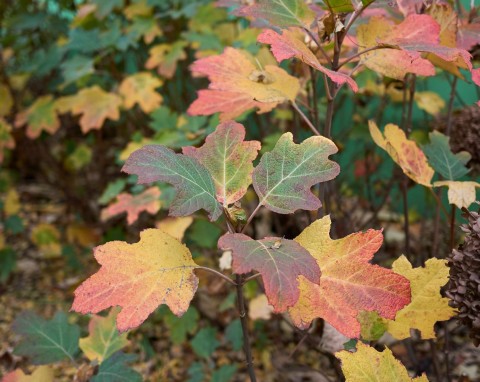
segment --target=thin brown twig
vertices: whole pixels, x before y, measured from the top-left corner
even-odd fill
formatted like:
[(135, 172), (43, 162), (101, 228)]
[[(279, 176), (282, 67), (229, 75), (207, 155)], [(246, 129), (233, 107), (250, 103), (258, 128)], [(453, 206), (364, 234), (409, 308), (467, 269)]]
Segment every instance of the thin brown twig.
[(223, 279), (229, 283), (235, 286), (237, 286), (237, 283), (229, 277), (214, 269), (208, 267), (202, 266), (198, 266), (194, 269), (198, 269), (206, 271), (216, 275), (217, 276)]
[(319, 131), (317, 130), (313, 124), (298, 106), (294, 100), (292, 100), (291, 103), (293, 107), (305, 122), (313, 133), (316, 135), (320, 136), (321, 135)]

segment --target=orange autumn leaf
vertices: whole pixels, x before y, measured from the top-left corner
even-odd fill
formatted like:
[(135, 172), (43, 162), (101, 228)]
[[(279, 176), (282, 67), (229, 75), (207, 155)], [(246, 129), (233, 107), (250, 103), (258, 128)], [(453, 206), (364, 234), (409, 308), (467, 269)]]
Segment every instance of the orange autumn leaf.
[(16, 116), (15, 125), (18, 128), (27, 125), (26, 135), (31, 139), (38, 138), (43, 130), (51, 134), (55, 133), (60, 128), (60, 122), (57, 115), (57, 105), (52, 95), (46, 95), (41, 97), (40, 97), (28, 108), (20, 113)]
[(133, 195), (126, 193), (122, 193), (117, 196), (117, 201), (102, 210), (101, 215), (101, 220), (104, 221), (109, 219), (112, 217), (127, 212), (127, 221), (128, 225), (133, 224), (138, 218), (141, 212), (145, 211), (151, 214), (156, 214), (159, 210), (161, 206), (161, 203), (159, 199), (161, 194), (160, 190), (156, 187), (152, 187), (137, 195)]
[(119, 92), (124, 98), (124, 106), (128, 109), (132, 108), (137, 102), (140, 107), (145, 113), (149, 113), (156, 109), (161, 105), (163, 98), (155, 89), (159, 87), (164, 83), (160, 79), (147, 72), (141, 72), (130, 76), (124, 79), (119, 88)]
[(21, 369), (17, 369), (3, 376), (2, 382), (54, 382), (54, 371), (50, 366), (44, 365), (36, 368), (33, 373), (29, 375), (24, 373)]
[(100, 270), (85, 281), (76, 289), (72, 310), (81, 313), (96, 313), (113, 306), (119, 306), (123, 308), (117, 318), (117, 329), (122, 332), (139, 326), (160, 304), (167, 304), (174, 314), (181, 316), (187, 311), (198, 285), (198, 280), (193, 271), (197, 267), (188, 248), (175, 238), (157, 229), (148, 229), (140, 232), (140, 241), (132, 244), (120, 241), (112, 241), (95, 248), (94, 255), (101, 266)]
[(383, 241), (382, 231), (371, 229), (365, 232), (358, 232), (337, 240), (332, 240), (329, 235), (331, 224), (330, 216), (326, 216), (307, 227), (295, 240), (308, 251), (316, 260), (322, 272), (319, 286), (300, 276), (299, 281), (300, 296), (297, 303), (288, 311), (295, 325), (304, 329), (308, 327), (312, 320), (318, 317), (323, 318), (336, 329), (343, 334), (351, 338), (359, 338), (361, 328), (357, 317), (360, 311), (377, 311), (381, 317), (393, 319), (397, 311), (401, 309), (410, 302), (410, 283), (406, 278), (395, 273), (391, 270), (369, 263), (374, 254), (380, 247)]
[(61, 113), (70, 112), (75, 115), (81, 114), (80, 123), (82, 132), (86, 133), (94, 129), (100, 129), (103, 125), (106, 119), (118, 120), (120, 116), (119, 108), (121, 104), (121, 98), (117, 95), (105, 91), (96, 85), (91, 87), (80, 90), (77, 94), (59, 98), (57, 102), (58, 109)]
[(294, 100), (300, 88), (299, 81), (277, 66), (267, 65), (263, 68), (257, 66), (253, 57), (246, 52), (233, 48), (227, 47), (222, 54), (203, 58), (194, 62), (191, 68), (194, 76), (207, 76), (210, 81), (209, 89), (199, 91), (197, 99), (189, 106), (188, 113), (192, 115), (208, 115), (220, 112), (220, 121), (232, 119), (253, 108), (257, 108), (259, 113), (271, 111), (277, 104), (290, 100)]
[(369, 121), (369, 125), (370, 133), (375, 143), (387, 152), (391, 157), (402, 169), (405, 174), (417, 183), (428, 187), (432, 187), (431, 181), (435, 172), (430, 166), (424, 153), (413, 140), (408, 140), (403, 130), (396, 125), (392, 124), (387, 124), (383, 135), (374, 121)]

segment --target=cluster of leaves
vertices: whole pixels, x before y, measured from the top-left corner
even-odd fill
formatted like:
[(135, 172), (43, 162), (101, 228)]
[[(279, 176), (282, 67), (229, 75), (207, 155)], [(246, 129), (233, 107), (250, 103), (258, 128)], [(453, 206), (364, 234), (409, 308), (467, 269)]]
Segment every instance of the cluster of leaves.
[[(110, 380), (104, 374), (128, 375), (131, 381), (141, 377), (126, 365), (134, 358), (118, 351), (128, 344), (125, 331), (137, 328), (163, 303), (185, 323), (177, 327), (172, 314), (164, 319), (172, 328), (172, 341), (182, 341), (196, 330), (196, 310), (190, 305), (199, 285), (198, 272), (209, 270), (184, 243), (184, 233), (192, 224), (190, 240), (230, 255), (223, 259), (236, 277), (222, 276), (240, 290), (255, 278), (265, 293), (262, 306), (271, 305), (267, 313), (284, 313), (298, 329), (305, 330), (319, 317), (350, 339), (356, 339), (356, 352), (337, 352), (347, 381), (360, 381), (359, 373), (378, 380), (413, 380), (388, 349), (381, 353), (361, 341), (378, 340), (386, 331), (398, 340), (410, 337), (411, 329), (419, 330), (423, 339), (435, 339), (434, 325), (455, 315), (439, 289), (448, 282), (446, 262), (433, 257), (417, 268), (405, 257), (399, 255), (390, 269), (371, 263), (383, 242), (383, 230), (371, 229), (332, 240), (330, 214), (315, 220), (316, 212), (328, 208), (324, 192), (333, 179), (342, 182), (339, 164), (328, 158), (339, 150), (330, 135), (336, 95), (358, 93), (359, 98), (373, 95), (411, 106), (437, 116), (446, 102), (434, 91), (414, 91), (417, 78), (434, 76), (438, 70), (480, 85), (480, 68), (475, 69), (470, 51), (478, 42), (479, 25), (460, 17), (450, 4), (425, 4), (415, 1), (398, 1), (398, 8), (389, 12), (374, 2), (326, 1), (322, 6), (298, 0), (220, 1), (173, 1), (141, 0), (129, 2), (93, 0), (77, 7), (74, 1), (55, 9), (38, 1), (34, 15), (28, 12), (29, 3), (22, 1), (8, 9), (6, 34), (2, 35), (0, 86), (0, 161), (8, 164), (25, 141), (40, 145), (55, 144), (49, 159), (80, 180), (95, 172), (96, 162), (110, 160), (131, 176), (94, 185), (105, 192), (96, 195), (103, 209), (93, 211), (104, 222), (126, 212), (128, 226), (136, 224), (142, 211), (154, 215), (167, 208), (172, 216), (141, 232), (139, 242), (110, 241), (93, 249), (101, 269), (76, 289), (72, 310), (81, 313), (97, 313), (118, 305), (107, 317), (91, 317), (89, 337), (79, 340), (79, 326), (71, 325), (61, 313), (49, 322), (29, 313), (18, 318), (13, 329), (24, 338), (16, 350), (37, 365), (76, 358), (79, 348), (91, 362), (92, 381)], [(466, 209), (474, 202), (479, 184), (469, 176), (470, 153), (451, 151), (448, 136), (433, 130), (421, 148), (409, 135), (411, 119), (401, 127), (389, 122), (382, 133), (375, 122), (369, 121), (370, 135), (412, 181), (428, 189), (447, 185), (449, 203)], [(313, 221), (294, 238), (248, 235), (254, 216), (263, 208), (282, 215), (305, 211)], [(18, 194), (11, 185), (5, 189), (3, 212), (10, 242), (23, 231)], [(61, 232), (52, 225), (42, 224), (31, 230), (31, 241), (51, 255), (62, 253)], [(191, 343), (196, 354), (206, 359), (218, 348), (213, 327), (200, 329)], [(246, 136), (262, 135), (262, 117), (251, 114), (256, 110), (258, 114), (273, 112), (270, 120), (283, 129), (262, 140), (245, 140)], [(294, 142), (290, 105), (315, 136)], [(49, 367), (40, 367), (28, 378), (20, 369), (6, 376), (5, 381), (54, 378)], [(0, 281), (6, 281), (14, 264), (15, 252), (2, 244)], [(226, 328), (234, 349), (242, 348), (240, 319)], [(211, 380), (229, 380), (237, 367), (223, 366), (211, 374)], [(193, 84), (184, 74), (190, 61), (190, 72), (198, 85), (209, 84), (192, 99)], [(194, 381), (205, 365), (195, 362), (188, 371)], [(367, 120), (371, 118), (368, 110), (360, 116), (365, 141)], [(244, 207), (257, 198), (259, 202), (249, 215)], [(210, 221), (192, 220), (203, 209)], [(113, 154), (104, 154), (106, 139), (112, 142)], [(319, 115), (326, 114), (325, 128), (320, 129)], [(117, 135), (126, 135), (126, 141), (114, 142)], [(307, 104), (312, 123), (301, 108)], [(229, 19), (225, 6), (238, 18)], [(340, 202), (332, 215), (343, 212)], [(324, 97), (315, 99), (323, 86)], [(38, 50), (37, 40), (47, 42)], [(295, 141), (308, 135), (303, 130)], [(229, 231), (221, 236), (220, 225)]]

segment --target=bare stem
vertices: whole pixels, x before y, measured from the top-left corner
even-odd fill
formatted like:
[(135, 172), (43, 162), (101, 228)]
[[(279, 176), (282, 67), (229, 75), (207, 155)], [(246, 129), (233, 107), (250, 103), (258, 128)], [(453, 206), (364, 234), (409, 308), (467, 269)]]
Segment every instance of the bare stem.
[(455, 99), (456, 92), (456, 88), (458, 79), (455, 75), (452, 83), (451, 86), (450, 98), (449, 99), (447, 115), (447, 121), (446, 136), (450, 136), (451, 132), (452, 122), (453, 104)]
[(241, 231), (241, 233), (243, 233), (249, 225), (259, 210), (262, 206), (263, 204), (261, 203), (260, 202), (252, 213), (247, 220), (246, 224), (243, 227)]
[(198, 269), (200, 269), (211, 273), (223, 279), (229, 283), (235, 286), (237, 286), (236, 282), (229, 277), (220, 272), (208, 267), (200, 266), (199, 266), (195, 268)]
[(295, 101), (291, 101), (293, 107), (306, 123), (311, 130), (315, 135), (321, 135), (318, 130), (317, 130), (313, 124), (298, 106)]
[(429, 187), (429, 189), (434, 197), (437, 204), (441, 209), (444, 214), (444, 215), (447, 221), (449, 218), (449, 214), (439, 197), (433, 190), (433, 189)]
[[(237, 273), (234, 285), (235, 283), (237, 298), (237, 304), (239, 316), (240, 318), (243, 336), (243, 341), (244, 351), (246, 359), (246, 363), (249, 376), (251, 382), (255, 382), (257, 381), (253, 364), (252, 350), (251, 345), (248, 328), (248, 318), (246, 312), (245, 299), (243, 291), (243, 285), (245, 282), (244, 276)], [(229, 218), (227, 214), (225, 214), (226, 220), (231, 224), (227, 224), (229, 233), (233, 234), (235, 232)], [(250, 217), (245, 226), (244, 229), (248, 224), (261, 206), (261, 202), (250, 216)]]
[(244, 280), (242, 275), (236, 275), (237, 304), (242, 328), (244, 343), (244, 350), (246, 358), (246, 362), (249, 376), (251, 382), (256, 382), (256, 377), (253, 362), (250, 339), (248, 329), (248, 318), (246, 314), (244, 294), (243, 293), (243, 286)]
[(244, 284), (261, 276), (261, 274), (260, 273), (256, 273), (250, 276), (245, 278), (243, 281)]

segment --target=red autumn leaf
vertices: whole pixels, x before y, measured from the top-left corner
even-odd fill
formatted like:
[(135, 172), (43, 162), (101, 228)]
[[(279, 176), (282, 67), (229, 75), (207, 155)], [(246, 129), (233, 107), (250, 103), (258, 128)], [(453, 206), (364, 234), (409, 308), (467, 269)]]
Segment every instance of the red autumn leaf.
[[(388, 49), (378, 49), (369, 51), (361, 55), (360, 62), (370, 69), (385, 76), (401, 80), (403, 80), (407, 73), (412, 73), (424, 76), (433, 76), (435, 73), (435, 69), (432, 63), (422, 57), (412, 58), (408, 52), (402, 50)], [(379, 39), (386, 38), (394, 31), (395, 25), (391, 20), (381, 16), (374, 16), (365, 24), (359, 25), (357, 29), (357, 38), (359, 46), (359, 50), (364, 50), (377, 47), (379, 46)]]
[(233, 121), (229, 121), (219, 125), (214, 132), (207, 137), (204, 145), (200, 148), (190, 147), (183, 147), (183, 154), (189, 156), (198, 160), (211, 174), (215, 184), (217, 199), (226, 206), (235, 202), (241, 198), (246, 192), (252, 180), (253, 164), (253, 160), (257, 157), (257, 153), (261, 146), (259, 141), (244, 141), (245, 135), (245, 128), (240, 124)]
[(234, 118), (246, 111), (253, 108), (258, 108), (259, 113), (268, 112), (280, 103), (294, 100), (300, 88), (298, 79), (291, 76), (282, 69), (276, 66), (270, 65), (260, 68), (256, 66), (254, 58), (246, 52), (227, 47), (222, 54), (203, 58), (194, 62), (191, 68), (194, 75), (199, 76), (207, 76), (210, 81), (209, 89), (200, 91), (198, 99), (193, 102), (187, 112), (192, 115), (208, 115), (218, 112), (222, 113), (219, 118), (223, 121)]
[(161, 194), (160, 190), (156, 187), (152, 187), (137, 195), (133, 195), (126, 193), (122, 193), (117, 196), (117, 201), (102, 210), (101, 216), (101, 220), (105, 221), (118, 214), (127, 213), (127, 221), (128, 225), (133, 224), (138, 218), (141, 212), (145, 211), (151, 214), (155, 214), (159, 211), (161, 204), (159, 198)]
[(441, 29), (439, 25), (432, 16), (424, 14), (411, 14), (404, 21), (394, 27), (392, 31), (388, 35), (378, 39), (378, 43), (397, 48), (408, 52), (410, 56), (414, 59), (421, 57), (421, 53), (432, 53), (446, 61), (453, 62), (458, 66), (471, 69), (471, 55), (466, 50), (440, 45), (440, 35)]
[(295, 325), (301, 328), (306, 328), (314, 318), (321, 317), (343, 334), (351, 338), (358, 338), (360, 334), (360, 324), (357, 319), (359, 311), (377, 311), (382, 317), (393, 319), (398, 311), (410, 302), (410, 284), (408, 279), (395, 273), (391, 270), (370, 264), (370, 260), (383, 243), (382, 231), (371, 229), (365, 232), (359, 232), (337, 240), (332, 240), (329, 234), (331, 223), (330, 217), (326, 216), (307, 227), (295, 240), (315, 258), (322, 272), (320, 285), (315, 284), (300, 276), (300, 296), (297, 303), (288, 310)]
[(464, 23), (460, 25), (458, 29), (457, 44), (459, 48), (467, 50), (471, 50), (474, 46), (478, 44), (480, 39), (480, 23), (476, 22), (478, 23), (474, 23), (466, 24)]
[(268, 29), (265, 30), (258, 36), (257, 41), (263, 43), (271, 45), (271, 50), (278, 62), (294, 57), (298, 59), (328, 76), (333, 82), (341, 85), (347, 83), (355, 93), (358, 89), (358, 86), (352, 78), (345, 74), (333, 71), (322, 66), (313, 52), (309, 49), (305, 43), (295, 36), (293, 32), (289, 30), (285, 30), (280, 34), (272, 30)]
[(187, 311), (198, 285), (198, 280), (193, 271), (197, 267), (188, 248), (177, 239), (158, 229), (148, 229), (140, 232), (140, 239), (138, 243), (130, 244), (120, 241), (112, 241), (95, 248), (94, 255), (101, 267), (99, 271), (86, 280), (76, 289), (72, 310), (81, 313), (96, 313), (113, 306), (121, 306), (122, 309), (117, 318), (117, 327), (119, 331), (125, 331), (138, 326), (161, 304), (167, 304), (174, 314), (180, 316)]
[(297, 277), (301, 275), (312, 283), (318, 284), (320, 280), (320, 269), (315, 260), (306, 249), (294, 241), (273, 237), (267, 237), (261, 240), (254, 240), (243, 234), (226, 234), (219, 239), (218, 246), (224, 250), (232, 250), (232, 270), (238, 274), (245, 274), (255, 270), (261, 274), (268, 300), (274, 308), (274, 312), (283, 312), (296, 303), (299, 297), (298, 281)]

